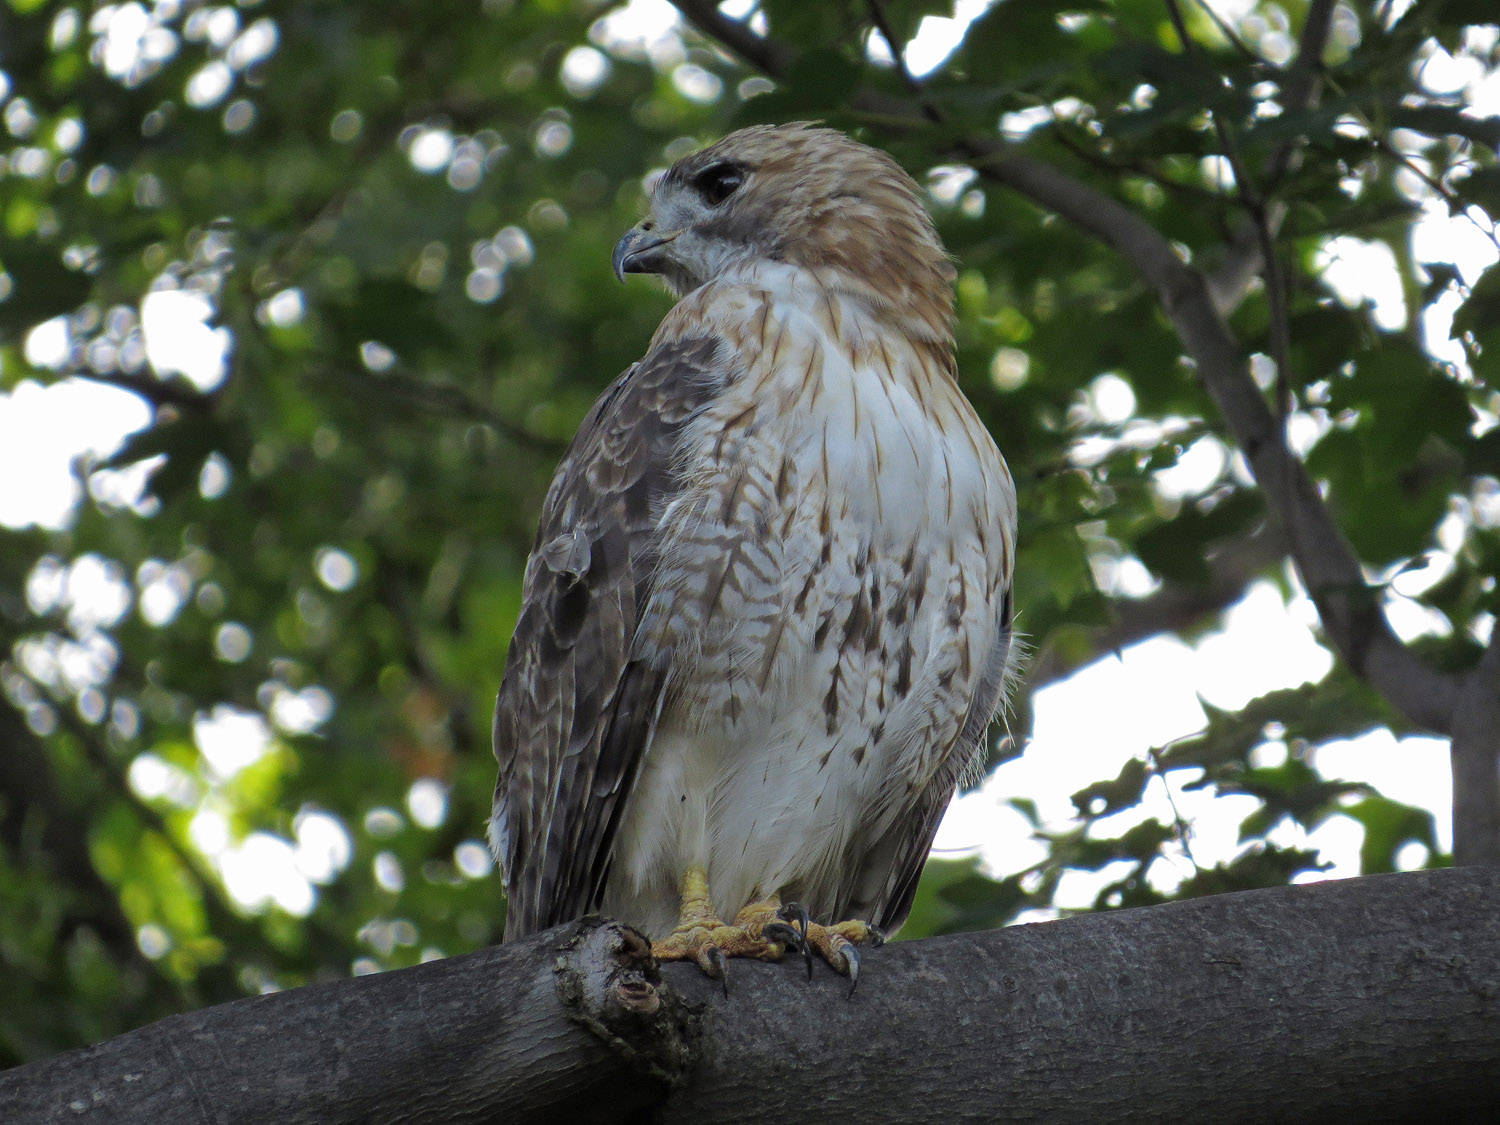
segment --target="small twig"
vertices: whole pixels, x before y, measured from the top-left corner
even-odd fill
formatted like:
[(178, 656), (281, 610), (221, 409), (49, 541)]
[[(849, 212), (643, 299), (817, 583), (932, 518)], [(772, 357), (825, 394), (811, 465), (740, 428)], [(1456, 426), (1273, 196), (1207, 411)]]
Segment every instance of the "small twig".
[(1160, 757), (1160, 749), (1153, 746), (1147, 751), (1152, 773), (1160, 779), (1172, 810), (1178, 841), (1196, 873), (1201, 873), (1202, 868), (1193, 854), (1190, 841), (1192, 833), (1191, 825), (1184, 817), (1178, 807), (1163, 764)]
[(1114, 174), (1131, 173), (1151, 182), (1172, 194), (1201, 203), (1222, 204), (1225, 197), (1223, 193), (1172, 178), (1143, 161), (1113, 159), (1080, 144), (1068, 135), (1061, 122), (1055, 122), (1050, 135), (1065, 149), (1081, 161), (1098, 170)]
[(518, 445), (538, 452), (557, 455), (567, 446), (565, 441), (535, 433), (519, 425), (482, 403), (454, 384), (429, 381), (398, 373), (387, 372), (371, 378), (377, 385), (421, 405), (479, 421), (489, 425)]
[[(1444, 201), (1451, 213), (1459, 214), (1495, 247), (1500, 250), (1500, 239), (1494, 229), (1485, 229), (1468, 212), (1467, 202), (1459, 193), (1424, 169), (1407, 154), (1398, 149), (1385, 137), (1380, 135), (1368, 116), (1355, 107), (1350, 112), (1365, 130), (1374, 149), (1397, 162), (1419, 179)], [(1343, 92), (1331, 79), (1329, 84), (1337, 92)]]
[(528, 430), (477, 399), (455, 384), (422, 379), (393, 370), (377, 374), (351, 371), (330, 358), (318, 370), (346, 384), (357, 382), (364, 388), (373, 387), (388, 394), (402, 398), (420, 407), (484, 423), (521, 447), (553, 456), (561, 453), (567, 442)]
[(774, 79), (784, 76), (791, 63), (794, 53), (790, 47), (755, 33), (746, 21), (735, 19), (724, 14), (713, 0), (671, 0), (692, 26), (707, 38), (715, 40)]
[(1291, 385), (1290, 332), (1285, 280), (1275, 241), (1275, 236), (1265, 208), (1261, 206), (1250, 211), (1259, 237), (1270, 316), (1270, 336), (1272, 359), (1276, 366), (1276, 400), (1279, 429), (1285, 442), (1288, 417), (1295, 404)]
[[(1337, 0), (1312, 0), (1299, 42), (1297, 54), (1287, 71), (1288, 76), (1284, 86), (1283, 113), (1294, 113), (1310, 108), (1317, 102), (1324, 76), (1322, 58), (1327, 46)], [(1290, 137), (1276, 147), (1264, 170), (1266, 192), (1273, 192), (1286, 174), (1295, 169), (1300, 150)]]
[[(1209, 111), (1224, 159), (1229, 163), (1241, 204), (1250, 216), (1256, 231), (1269, 306), (1272, 359), (1276, 366), (1276, 402), (1279, 427), (1284, 442), (1287, 420), (1294, 403), (1290, 385), (1290, 339), (1284, 282), (1275, 244), (1276, 233), (1270, 220), (1267, 203), (1250, 178), (1233, 137), (1221, 114)], [(1199, 53), (1199, 45), (1191, 37), (1177, 0), (1166, 0), (1168, 14), (1186, 53)]]
[(65, 704), (53, 708), (61, 723), (82, 747), (86, 758), (108, 782), (117, 797), (123, 801), (146, 829), (159, 837), (180, 865), (204, 902), (215, 912), (226, 918), (237, 918), (236, 913), (224, 897), (217, 882), (178, 840), (160, 813), (135, 793), (130, 784), (125, 770), (99, 738), (96, 730), (82, 721)]
[[(1299, 42), (1297, 55), (1286, 71), (1283, 111), (1288, 114), (1298, 112), (1316, 104), (1322, 76), (1321, 60), (1328, 41), (1336, 0), (1312, 0)], [(1267, 204), (1261, 223), (1249, 223), (1233, 240), (1224, 264), (1208, 278), (1217, 309), (1226, 315), (1244, 298), (1250, 279), (1260, 272), (1263, 243), (1261, 226), (1267, 226), (1275, 235), (1286, 212), (1283, 204)], [(1293, 139), (1278, 144), (1263, 168), (1262, 197), (1273, 196), (1284, 177), (1300, 163), (1300, 150)]]
[(921, 92), (921, 85), (910, 72), (905, 62), (903, 48), (899, 42), (890, 23), (885, 7), (884, 0), (867, 0), (867, 9), (874, 25), (885, 42), (898, 75), (909, 90), (915, 93)]
[[(1230, 166), (1238, 193), (1245, 204), (1255, 210), (1264, 210), (1263, 205), (1244, 166), (1232, 137), (1220, 114), (1210, 109), (1209, 114), (1222, 154)], [(1197, 54), (1200, 50), (1199, 44), (1191, 38), (1177, 0), (1165, 0), (1170, 19), (1186, 53)]]
[[(893, 64), (904, 85), (913, 93), (920, 95), (924, 92), (922, 84), (910, 72), (905, 61), (903, 47), (899, 42), (890, 23), (885, 7), (884, 0), (867, 0), (867, 7), (873, 23), (886, 43), (893, 60)], [(923, 98), (923, 112), (935, 122), (941, 121), (941, 116), (938, 110)]]
[(65, 378), (75, 378), (132, 392), (156, 407), (168, 406), (193, 411), (201, 411), (210, 408), (214, 397), (211, 393), (200, 392), (177, 380), (166, 380), (144, 373), (131, 373), (122, 371), (98, 372), (85, 368), (71, 368), (59, 373)]
[(1218, 12), (1205, 0), (1197, 0), (1198, 7), (1206, 14), (1229, 43), (1246, 59), (1254, 63), (1261, 64), (1265, 61), (1240, 38), (1238, 34)]

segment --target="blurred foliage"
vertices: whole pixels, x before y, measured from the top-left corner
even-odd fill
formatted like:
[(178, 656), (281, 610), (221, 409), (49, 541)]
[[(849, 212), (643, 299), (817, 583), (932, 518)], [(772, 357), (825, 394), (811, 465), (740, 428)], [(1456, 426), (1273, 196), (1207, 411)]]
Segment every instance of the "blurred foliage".
[[(1494, 74), (1493, 6), (1473, 0), (1337, 5), (1320, 103), (1284, 106), (1306, 4), (1260, 2), (1230, 26), (1202, 7), (1149, 0), (1002, 0), (921, 83), (942, 122), (916, 130), (854, 107), (856, 89), (909, 98), (910, 87), (873, 46), (876, 13), (903, 39), (946, 4), (762, 1), (756, 19), (797, 54), (785, 79), (771, 82), (654, 6), (556, 0), (449, 5), (275, 0), (90, 4), (0, 0), (0, 390), (85, 381), (151, 418), (112, 457), (77, 464), (82, 497), (65, 526), (0, 532), (0, 1065), (93, 1041), (179, 1009), (474, 949), (499, 938), (504, 904), (481, 843), (494, 775), (487, 730), (535, 515), (559, 452), (595, 395), (644, 348), (668, 298), (610, 277), (609, 246), (639, 215), (649, 172), (742, 122), (816, 117), (884, 145), (930, 186), (941, 232), (960, 265), (958, 338), (966, 388), (1017, 473), (1023, 510), (1016, 605), (1042, 669), (1088, 661), (1133, 595), (1118, 576), (1144, 568), (1163, 595), (1212, 585), (1211, 562), (1241, 555), (1267, 516), (1153, 297), (1120, 258), (1012, 194), (988, 187), (945, 155), (953, 136), (995, 133), (1131, 205), (1207, 272), (1226, 264), (1255, 208), (1285, 207), (1276, 247), (1287, 286), (1293, 431), (1317, 436), (1307, 460), (1385, 597), (1425, 608), (1429, 655), (1455, 669), (1471, 664), (1495, 611), (1500, 519), (1498, 272), (1417, 258), (1411, 231), (1423, 214), (1467, 215), (1479, 241), (1500, 209), (1496, 120), (1477, 118), (1438, 73)], [(1285, 830), (1348, 816), (1364, 827), (1363, 869), (1389, 871), (1410, 842), (1441, 863), (1430, 815), (1317, 771), (1316, 745), (1398, 721), (1378, 697), (1339, 668), (1322, 684), (1273, 693), (1077, 794), (1078, 820), (1059, 830), (1016, 794), (1046, 857), (999, 881), (971, 861), (933, 860), (905, 936), (1000, 924), (1049, 909), (1067, 872), (1102, 872), (1098, 909), (1286, 882), (1321, 862)], [(1233, 861), (1200, 868), (1184, 825), (1147, 814), (1140, 802), (1169, 778), (1253, 802)], [(1396, 326), (1340, 302), (1321, 278), (1337, 235), (1389, 248), (1406, 304)], [(1271, 305), (1257, 285), (1232, 315), (1260, 376), (1274, 347)], [(1193, 617), (1137, 631), (1200, 632), (1257, 575), (1293, 592), (1288, 569), (1272, 561)], [(1221, 466), (1183, 496), (1162, 475), (1207, 448)], [(1129, 389), (1126, 409), (1103, 406), (1102, 375)], [(1434, 560), (1441, 582), (1390, 586)]]

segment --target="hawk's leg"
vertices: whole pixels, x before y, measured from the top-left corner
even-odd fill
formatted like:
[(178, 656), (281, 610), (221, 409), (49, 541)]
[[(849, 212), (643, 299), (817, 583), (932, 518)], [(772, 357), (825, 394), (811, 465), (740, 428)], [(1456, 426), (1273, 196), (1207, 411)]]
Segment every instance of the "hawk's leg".
[(733, 956), (779, 961), (789, 948), (801, 952), (806, 960), (810, 979), (814, 951), (838, 972), (851, 978), (851, 995), (858, 978), (860, 962), (859, 946), (879, 946), (885, 937), (876, 927), (861, 921), (846, 921), (827, 926), (810, 921), (807, 911), (798, 904), (783, 905), (776, 893), (742, 908), (731, 925), (720, 920), (710, 900), (706, 873), (701, 866), (689, 867), (682, 880), (679, 924), (666, 939), (652, 943), (652, 953), (660, 960), (693, 960), (711, 977), (726, 981), (726, 959)]
[(727, 924), (719, 918), (711, 902), (705, 869), (699, 866), (688, 867), (682, 880), (679, 923), (667, 938), (652, 943), (652, 953), (660, 960), (693, 960), (712, 978), (726, 980), (726, 957), (747, 957), (766, 960), (780, 960), (790, 943), (796, 945), (800, 936), (778, 921), (779, 897), (775, 896), (749, 905), (739, 912), (733, 924)]

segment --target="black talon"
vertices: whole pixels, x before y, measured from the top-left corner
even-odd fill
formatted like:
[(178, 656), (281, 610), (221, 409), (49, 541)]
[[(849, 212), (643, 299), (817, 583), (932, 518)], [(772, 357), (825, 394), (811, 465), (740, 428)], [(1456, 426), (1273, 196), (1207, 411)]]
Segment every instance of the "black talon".
[(812, 978), (813, 964), (812, 953), (804, 934), (792, 926), (783, 922), (774, 922), (765, 926), (762, 931), (762, 936), (770, 940), (782, 942), (788, 947), (801, 954), (806, 964), (809, 982)]
[(860, 962), (860, 957), (857, 946), (852, 943), (847, 943), (839, 950), (844, 954), (847, 974), (852, 982), (847, 997), (852, 1000), (858, 981)]
[(761, 932), (761, 936), (768, 941), (778, 942), (798, 952), (806, 952), (806, 941), (802, 933), (792, 926), (782, 922), (773, 922), (765, 925)]
[(725, 999), (729, 997), (729, 989), (727, 973), (727, 961), (722, 952), (717, 946), (711, 945), (704, 949), (703, 955), (713, 967), (720, 981)]
[(878, 948), (886, 942), (887, 938), (886, 934), (880, 929), (872, 924), (866, 923), (866, 927), (868, 932), (868, 943), (871, 948)]
[(808, 982), (812, 981), (813, 971), (813, 960), (812, 951), (806, 940), (811, 921), (808, 910), (800, 903), (795, 902), (786, 904), (778, 910), (777, 917), (800, 924), (802, 940), (799, 947), (805, 962)]

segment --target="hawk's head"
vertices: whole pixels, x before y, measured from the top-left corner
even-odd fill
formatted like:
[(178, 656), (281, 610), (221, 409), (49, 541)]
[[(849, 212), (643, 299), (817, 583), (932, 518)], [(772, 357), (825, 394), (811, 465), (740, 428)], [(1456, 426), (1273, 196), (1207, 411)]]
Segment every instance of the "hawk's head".
[(619, 240), (612, 257), (616, 273), (657, 273), (678, 296), (761, 263), (778, 262), (814, 270), (827, 287), (863, 297), (876, 307), (929, 324), (934, 331), (946, 334), (951, 313), (953, 269), (924, 206), (919, 186), (887, 154), (856, 142), (834, 130), (795, 124), (746, 128), (678, 161), (657, 183), (649, 216)]

